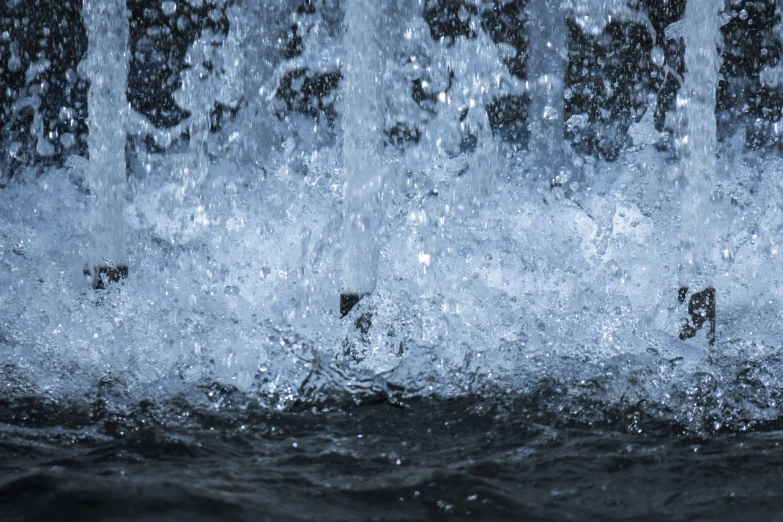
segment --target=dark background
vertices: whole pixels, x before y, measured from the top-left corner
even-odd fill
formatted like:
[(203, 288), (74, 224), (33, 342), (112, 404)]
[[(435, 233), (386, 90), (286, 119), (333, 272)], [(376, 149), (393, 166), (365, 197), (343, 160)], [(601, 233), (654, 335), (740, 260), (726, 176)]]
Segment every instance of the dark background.
[[(87, 81), (79, 77), (76, 67), (85, 54), (88, 44), (81, 18), (81, 0), (8, 0), (0, 10), (0, 183), (6, 184), (22, 167), (59, 165), (71, 154), (86, 156)], [(624, 21), (611, 22), (598, 37), (587, 36), (569, 20), (569, 59), (565, 81), (572, 95), (566, 101), (566, 119), (575, 114), (587, 113), (591, 124), (565, 136), (577, 151), (613, 161), (628, 143), (627, 128), (642, 117), (650, 93), (658, 96), (657, 129), (664, 130), (665, 113), (673, 108), (678, 82), (651, 62), (652, 39), (646, 26)], [(728, 0), (726, 9), (732, 20), (722, 28), (724, 43), (717, 109), (719, 140), (744, 128), (746, 146), (752, 149), (779, 147), (782, 142), (771, 126), (781, 118), (782, 90), (766, 88), (759, 83), (760, 70), (779, 61), (782, 47), (772, 32), (778, 16), (774, 1)], [(189, 115), (175, 104), (173, 93), (179, 86), (186, 50), (205, 27), (226, 34), (225, 0), (207, 0), (197, 9), (185, 0), (177, 0), (176, 14), (165, 16), (160, 1), (129, 0), (131, 47), (128, 98), (133, 108), (159, 127), (173, 127)], [(483, 27), (495, 42), (506, 42), (518, 49), (517, 57), (506, 62), (511, 73), (524, 80), (526, 72), (526, 0), (496, 0), (484, 2), (480, 9), (459, 0), (428, 0), (423, 13), (432, 38), (447, 46), (455, 37), (476, 37), (459, 15), (460, 8), (480, 16)], [(340, 71), (318, 72), (300, 69), (283, 78), (278, 92), (277, 115), (282, 118), (291, 111), (321, 120), (332, 128), (338, 119), (330, 92), (340, 87)], [(681, 76), (683, 72), (681, 41), (665, 39), (664, 28), (683, 17), (685, 0), (629, 0), (630, 5), (647, 14), (655, 30), (657, 43), (664, 49), (666, 64)], [(498, 98), (487, 108), (492, 128), (505, 140), (527, 143), (527, 98), (523, 95)], [(291, 59), (303, 51), (299, 18), (284, 27), (273, 41), (280, 60)], [(305, 0), (295, 9), (299, 14), (340, 20), (339, 1)], [(401, 146), (418, 139), (420, 131), (409, 121), (387, 130), (388, 142)], [(414, 80), (410, 87), (411, 96), (425, 111), (438, 111), (437, 101)], [(214, 107), (212, 121), (213, 131), (243, 107)], [(40, 145), (34, 124), (35, 106), (24, 100), (39, 100), (45, 141), (51, 146)], [(29, 65), (45, 58), (52, 63), (47, 70), (26, 81)], [(150, 140), (140, 140), (128, 146), (146, 146), (159, 151)], [(671, 140), (657, 145), (672, 154)], [(60, 139), (66, 132), (76, 137), (72, 140)], [(744, 8), (748, 16), (738, 16)]]

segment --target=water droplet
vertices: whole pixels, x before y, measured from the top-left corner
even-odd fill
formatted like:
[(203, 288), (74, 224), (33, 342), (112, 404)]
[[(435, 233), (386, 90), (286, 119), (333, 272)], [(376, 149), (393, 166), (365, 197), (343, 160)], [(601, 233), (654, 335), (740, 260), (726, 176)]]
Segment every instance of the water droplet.
[(651, 54), (651, 59), (654, 65), (658, 67), (662, 67), (665, 62), (665, 54), (662, 48), (657, 46), (652, 49)]
[(177, 4), (175, 2), (171, 1), (164, 1), (161, 6), (163, 13), (167, 16), (171, 16), (176, 13), (177, 8)]

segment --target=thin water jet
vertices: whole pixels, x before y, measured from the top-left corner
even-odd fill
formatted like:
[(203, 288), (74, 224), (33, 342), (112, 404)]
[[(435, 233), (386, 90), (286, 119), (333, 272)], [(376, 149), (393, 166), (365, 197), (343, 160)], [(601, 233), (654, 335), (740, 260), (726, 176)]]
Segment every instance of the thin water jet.
[(376, 235), (382, 219), (379, 194), (383, 180), (383, 148), (384, 102), (382, 84), (382, 62), (381, 51), (376, 40), (381, 19), (379, 3), (360, 0), (349, 0), (345, 6), (344, 33), (345, 62), (344, 66), (343, 144), (342, 150), (343, 168), (343, 203), (344, 211), (342, 268), (343, 284), (340, 300), (340, 314), (344, 317), (362, 297), (373, 292), (376, 288), (379, 252)]
[(529, 119), (531, 129), (529, 150), (533, 156), (533, 163), (540, 179), (550, 186), (561, 186), (565, 183), (567, 148), (564, 138), (564, 94), (565, 66), (567, 62), (567, 29), (564, 11), (561, 0), (531, 0), (527, 7), (527, 22), (526, 27), (529, 39), (527, 70), (527, 86), (530, 98)]
[[(713, 0), (690, 0), (686, 5), (685, 12), (681, 23), (685, 48), (684, 60), (686, 69), (682, 86), (677, 96), (677, 111), (681, 126), (678, 142), (682, 170), (681, 211), (683, 221), (681, 240), (681, 289), (695, 286), (705, 288), (691, 295), (688, 307), (689, 318), (684, 321), (680, 334), (681, 339), (692, 338), (705, 322), (709, 322), (708, 343), (713, 344), (715, 340), (715, 315), (714, 260), (712, 254), (717, 242), (715, 207), (710, 203), (716, 180), (717, 123), (715, 115), (719, 74), (721, 62), (719, 48), (721, 44), (720, 21), (721, 3)], [(680, 289), (680, 303), (684, 300)]]
[(88, 180), (92, 206), (90, 227), (94, 243), (88, 255), (86, 272), (91, 276), (93, 288), (100, 289), (110, 282), (116, 282), (128, 275), (125, 216), (126, 176), (125, 144), (128, 104), (126, 94), (128, 70), (129, 29), (128, 16), (125, 0), (86, 0), (83, 6), (83, 16), (89, 43), (88, 55), (81, 65), (90, 81), (88, 96), (89, 157)]

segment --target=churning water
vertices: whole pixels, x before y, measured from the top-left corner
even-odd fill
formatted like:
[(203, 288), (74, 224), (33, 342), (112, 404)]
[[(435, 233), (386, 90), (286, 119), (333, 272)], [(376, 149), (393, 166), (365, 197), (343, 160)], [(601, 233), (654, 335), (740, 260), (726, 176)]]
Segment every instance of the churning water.
[[(0, 28), (0, 76), (6, 83), (0, 201), (0, 516), (5, 520), (234, 520), (653, 519), (776, 518), (780, 504), (783, 340), (783, 162), (779, 157), (780, 14), (774, 2), (691, 0), (687, 2), (563, 1), (178, 1), (86, 0), (76, 11), (88, 43), (71, 69), (24, 38), (37, 19), (12, 0)], [(64, 103), (50, 122), (45, 117), (61, 86), (44, 73), (65, 70), (65, 98), (89, 85), (84, 105)], [(44, 23), (42, 49), (68, 47), (66, 17)], [(14, 120), (29, 113), (25, 133)]]

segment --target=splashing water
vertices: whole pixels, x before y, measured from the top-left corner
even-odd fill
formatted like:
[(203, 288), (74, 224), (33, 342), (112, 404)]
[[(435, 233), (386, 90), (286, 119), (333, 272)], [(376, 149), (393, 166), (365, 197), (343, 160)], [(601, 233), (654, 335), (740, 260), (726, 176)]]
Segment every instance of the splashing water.
[[(686, 73), (676, 112), (682, 117), (678, 165), (650, 145), (661, 137), (648, 111), (644, 136), (615, 163), (572, 153), (563, 137), (568, 5), (540, 0), (528, 3), (529, 48), (527, 82), (511, 74), (507, 65), (518, 50), (493, 40), (476, 3), (455, 14), (464, 31), (450, 38), (433, 39), (423, 3), (409, 0), (380, 4), (356, 1), (337, 5), (326, 15), (289, 5), (226, 7), (227, 31), (204, 29), (186, 50), (187, 69), (174, 99), (192, 114), (170, 132), (157, 132), (164, 154), (137, 149), (125, 194), (124, 126), (127, 29), (122, 3), (85, 5), (91, 48), (86, 66), (96, 88), (90, 91), (90, 194), (73, 181), (85, 167), (75, 160), (28, 183), (4, 188), (2, 251), (0, 351), (10, 382), (54, 395), (80, 396), (100, 382), (117, 382), (130, 397), (167, 396), (199, 383), (218, 382), (263, 399), (265, 405), (286, 409), (303, 398), (374, 393), (411, 396), (527, 393), (543, 383), (565, 391), (555, 400), (642, 401), (693, 427), (731, 410), (737, 424), (780, 414), (771, 390), (778, 384), (781, 289), (771, 282), (780, 278), (780, 162), (772, 157), (751, 156), (732, 139), (723, 143), (726, 153), (718, 157), (714, 115), (718, 65), (719, 8), (710, 2), (689, 1), (683, 24)], [(721, 295), (717, 345), (710, 350), (701, 339), (678, 339), (683, 310), (676, 298), (683, 250), (691, 267), (687, 285), (714, 284)], [(525, 93), (532, 98), (530, 153), (493, 135), (487, 112), (492, 99)], [(125, 226), (131, 278), (94, 293), (79, 276), (87, 244), (105, 245), (101, 259), (120, 260), (126, 250), (119, 239)], [(281, 28), (296, 22), (302, 52), (290, 58), (276, 48)], [(282, 110), (282, 92), (332, 87), (301, 102), (300, 112)], [(342, 319), (337, 306), (340, 292), (370, 294)], [(108, 203), (95, 231), (84, 223), (94, 199)], [(752, 393), (731, 384), (744, 369), (756, 376)], [(213, 130), (210, 117), (222, 105), (237, 115)], [(131, 114), (132, 135), (145, 125), (138, 114)], [(395, 128), (409, 131), (402, 145), (394, 145)], [(552, 186), (538, 183), (543, 168)], [(96, 45), (108, 58), (94, 59)]]
[[(60, 34), (75, 27), (9, 0), (14, 23), (0, 15), (0, 82), (8, 68), (27, 83), (0, 89), (0, 114), (13, 116), (0, 130), (0, 166), (18, 165), (27, 145), (41, 158), (0, 183), (0, 519), (256, 520), (260, 514), (285, 520), (414, 519), (648, 519), (773, 519), (778, 516), (783, 335), (783, 161), (779, 158), (780, 6), (769, 2), (574, 0), (347, 0), (251, 2), (217, 0), (84, 2), (87, 55), (58, 85), (52, 71), (62, 71)], [(58, 111), (57, 95), (76, 92), (89, 78), (89, 139), (75, 111)], [(128, 267), (128, 277), (84, 281), (84, 260)], [(90, 160), (57, 154), (77, 151), (87, 138)], [(53, 5), (71, 15), (73, 1)], [(343, 310), (342, 296), (358, 298)]]

